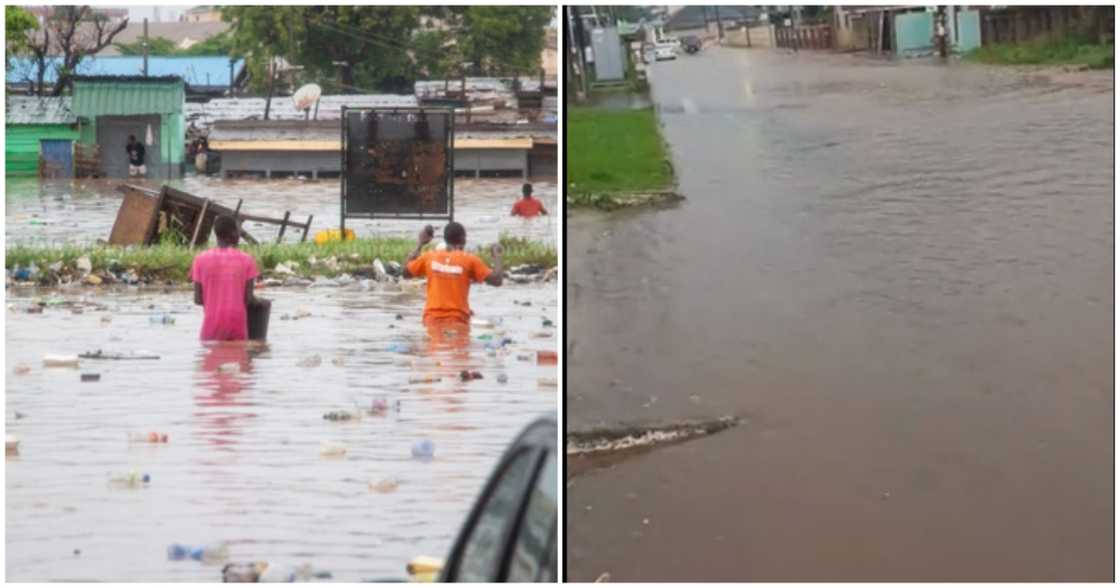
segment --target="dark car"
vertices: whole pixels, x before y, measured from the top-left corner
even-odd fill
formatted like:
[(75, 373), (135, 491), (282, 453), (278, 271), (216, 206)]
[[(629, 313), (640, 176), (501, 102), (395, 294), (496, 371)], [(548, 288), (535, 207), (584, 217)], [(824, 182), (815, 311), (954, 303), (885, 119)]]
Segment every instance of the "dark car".
[(532, 423), (515, 439), (502, 456), (471, 511), (443, 567), (439, 582), (557, 582), (557, 566), (558, 476), (557, 423), (555, 417), (544, 417)]
[(694, 54), (700, 51), (702, 47), (702, 42), (700, 38), (696, 36), (687, 36), (682, 39), (682, 45), (685, 51), (690, 54)]

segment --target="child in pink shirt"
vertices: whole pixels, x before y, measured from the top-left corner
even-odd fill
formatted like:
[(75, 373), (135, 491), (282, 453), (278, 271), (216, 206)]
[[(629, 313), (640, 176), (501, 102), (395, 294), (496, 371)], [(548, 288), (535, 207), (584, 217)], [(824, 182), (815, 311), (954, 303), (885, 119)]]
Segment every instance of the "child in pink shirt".
[(260, 275), (253, 257), (237, 249), (239, 238), (238, 223), (230, 216), (220, 216), (215, 220), (214, 231), (219, 245), (198, 255), (192, 263), (191, 278), (195, 285), (195, 303), (204, 307), (204, 318), (200, 338), (204, 340), (244, 340), (248, 338), (248, 318), (247, 307), (253, 299), (254, 279)]

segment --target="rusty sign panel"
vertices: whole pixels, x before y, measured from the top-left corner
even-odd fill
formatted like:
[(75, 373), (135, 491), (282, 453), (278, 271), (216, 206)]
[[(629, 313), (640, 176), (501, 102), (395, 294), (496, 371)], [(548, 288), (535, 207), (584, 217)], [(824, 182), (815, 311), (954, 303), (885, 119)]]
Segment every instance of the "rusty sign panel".
[(341, 224), (345, 228), (345, 218), (453, 219), (453, 159), (454, 115), (452, 110), (411, 108), (355, 109), (343, 108), (342, 143)]

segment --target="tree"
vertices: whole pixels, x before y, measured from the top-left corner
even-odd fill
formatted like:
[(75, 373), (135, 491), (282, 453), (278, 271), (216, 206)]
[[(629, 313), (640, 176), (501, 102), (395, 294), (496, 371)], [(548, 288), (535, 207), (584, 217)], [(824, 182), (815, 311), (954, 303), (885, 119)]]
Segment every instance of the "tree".
[(418, 31), (413, 38), (413, 57), (419, 74), (430, 79), (446, 79), (458, 72), (463, 61), (459, 51), (459, 47), (454, 43), (454, 39), (450, 32), (443, 30)]
[(59, 60), (55, 84), (48, 92), (53, 96), (58, 96), (71, 87), (77, 66), (85, 56), (95, 54), (111, 44), (113, 39), (129, 24), (127, 18), (116, 22), (86, 6), (53, 6), (39, 35), (29, 38), (28, 48), (36, 64), (36, 83), (37, 93), (42, 96), (48, 91), (44, 86), (44, 79), (51, 60), (57, 56)]
[(32, 14), (22, 8), (8, 5), (5, 9), (6, 33), (6, 59), (7, 67), (11, 69), (11, 61), (13, 57), (26, 54), (29, 48), (29, 33), (38, 29), (38, 22)]
[[(161, 37), (149, 38), (149, 55), (156, 56), (229, 56), (233, 51), (233, 40), (227, 31), (194, 44), (187, 48), (180, 48), (171, 40)], [(117, 43), (113, 44), (122, 55), (133, 56), (139, 56), (144, 54), (143, 40), (139, 39), (130, 43)]]
[(233, 54), (233, 39), (228, 30), (223, 32), (190, 46), (189, 48), (178, 50), (178, 54), (182, 55), (197, 56), (229, 56)]
[(472, 68), (476, 73), (491, 74), (528, 73), (537, 71), (540, 66), (540, 57), (545, 41), (545, 27), (553, 17), (553, 8), (546, 6), (469, 6), (454, 10), (459, 18), (457, 25), (457, 37), (465, 59), (473, 64)]
[[(174, 42), (168, 39), (161, 37), (156, 37), (148, 39), (148, 54), (152, 56), (167, 56), (176, 55), (179, 50)], [(115, 43), (113, 44), (123, 56), (140, 56), (144, 55), (144, 42), (142, 38), (130, 43)]]

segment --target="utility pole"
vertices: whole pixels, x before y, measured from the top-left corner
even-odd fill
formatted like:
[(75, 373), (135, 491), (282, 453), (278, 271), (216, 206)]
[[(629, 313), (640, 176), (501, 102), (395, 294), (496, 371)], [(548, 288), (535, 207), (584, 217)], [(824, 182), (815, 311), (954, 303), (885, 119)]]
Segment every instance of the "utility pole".
[(568, 6), (569, 26), (571, 50), (576, 53), (573, 63), (578, 65), (579, 89), (580, 97), (587, 97), (588, 85), (586, 62), (586, 57), (583, 45), (583, 33), (582, 20), (578, 12), (578, 7), (572, 6)]
[(948, 48), (946, 36), (945, 15), (945, 6), (937, 6), (936, 11), (936, 28), (935, 32), (939, 55), (942, 59), (947, 58)]
[(718, 38), (721, 45), (724, 38), (724, 32), (721, 19), (718, 5), (714, 6), (715, 12), (715, 17), (717, 26), (718, 34)]
[(148, 69), (149, 53), (148, 22), (148, 18), (144, 18), (143, 23), (143, 73), (144, 77), (148, 77), (149, 67)]
[(274, 56), (270, 55), (268, 67), (269, 78), (268, 89), (268, 93), (266, 101), (266, 107), (264, 115), (264, 120), (269, 120), (270, 107), (274, 89), (275, 71), (275, 60)]

